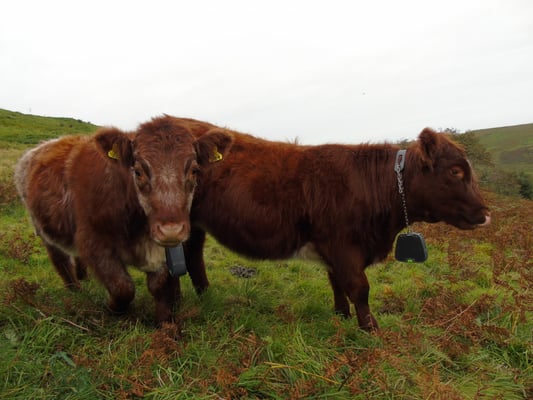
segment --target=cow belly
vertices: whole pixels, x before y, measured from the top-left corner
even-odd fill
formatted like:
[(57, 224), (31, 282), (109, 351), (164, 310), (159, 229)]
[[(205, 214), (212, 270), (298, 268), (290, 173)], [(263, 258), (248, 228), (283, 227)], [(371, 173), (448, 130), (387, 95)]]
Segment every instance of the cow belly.
[(270, 235), (263, 233), (258, 235), (247, 232), (245, 230), (207, 229), (208, 232), (223, 245), (233, 251), (252, 258), (263, 259), (284, 259), (293, 257), (296, 250), (300, 247), (298, 238), (279, 234)]
[(51, 245), (59, 249), (65, 253), (73, 257), (77, 257), (78, 253), (71, 240), (58, 240), (58, 237), (50, 236), (36, 225), (35, 231), (36, 235), (38, 235), (46, 244)]
[(190, 215), (195, 224), (212, 235), (223, 245), (236, 252), (252, 258), (265, 259), (284, 259), (293, 257), (295, 251), (308, 241), (311, 229), (308, 223), (301, 222), (298, 212), (286, 205), (279, 204), (278, 208), (265, 206), (246, 198), (242, 195), (241, 200), (234, 205), (229, 203), (228, 199), (222, 196), (217, 197), (216, 201), (210, 202), (204, 199), (203, 204), (195, 209)]
[(315, 246), (312, 242), (308, 242), (298, 249), (294, 254), (294, 258), (295, 258), (312, 261), (323, 262), (322, 258), (317, 251)]
[[(64, 252), (72, 256), (77, 256), (77, 251), (73, 243), (74, 233), (73, 223), (69, 221), (69, 216), (65, 213), (57, 212), (50, 216), (46, 215), (42, 215), (40, 216), (30, 211), (29, 213), (35, 230), (35, 234), (39, 236), (46, 244), (51, 245), (58, 248)], [(56, 209), (64, 209), (59, 207)]]

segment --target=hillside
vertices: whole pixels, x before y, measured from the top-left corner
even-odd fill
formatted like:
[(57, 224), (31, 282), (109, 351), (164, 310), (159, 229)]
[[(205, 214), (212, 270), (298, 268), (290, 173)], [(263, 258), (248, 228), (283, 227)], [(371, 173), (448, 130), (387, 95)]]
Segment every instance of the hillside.
[(29, 145), (38, 143), (43, 140), (67, 134), (89, 133), (94, 131), (98, 128), (96, 125), (71, 118), (63, 118), (47, 117), (31, 115), (0, 109), (0, 143), (19, 144)]
[(491, 153), (494, 163), (507, 171), (518, 172), (523, 172), (529, 175), (533, 179), (533, 124), (520, 125), (471, 131), (487, 149)]
[(31, 115), (0, 109), (0, 207), (4, 205), (14, 203), (17, 199), (16, 191), (12, 182), (13, 166), (24, 150), (25, 149), (44, 140), (67, 134), (78, 134), (91, 133), (97, 130), (98, 126), (72, 118), (56, 118)]

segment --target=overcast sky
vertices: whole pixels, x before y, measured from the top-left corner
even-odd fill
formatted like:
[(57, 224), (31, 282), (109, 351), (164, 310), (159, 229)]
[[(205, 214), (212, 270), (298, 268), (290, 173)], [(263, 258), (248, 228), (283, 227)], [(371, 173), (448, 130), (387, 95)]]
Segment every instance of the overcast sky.
[(533, 0), (461, 0), (345, 1), (237, 0), (137, 1), (9, 0), (2, 3), (0, 29), (0, 108), (48, 116), (64, 116), (127, 129), (162, 113), (197, 118), (274, 140), (295, 139), (308, 145), (329, 142), (357, 143), (414, 138), (425, 126), (466, 130), (533, 122)]

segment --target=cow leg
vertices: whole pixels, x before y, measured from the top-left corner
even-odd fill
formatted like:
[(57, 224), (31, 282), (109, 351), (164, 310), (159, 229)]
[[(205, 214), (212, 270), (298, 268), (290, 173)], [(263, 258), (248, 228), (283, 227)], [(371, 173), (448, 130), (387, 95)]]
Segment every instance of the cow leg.
[(334, 296), (335, 311), (339, 314), (347, 318), (351, 317), (350, 310), (350, 303), (349, 303), (345, 292), (340, 282), (338, 281), (336, 276), (330, 271), (328, 271), (328, 275), (331, 286), (333, 290)]
[(170, 275), (166, 267), (154, 272), (147, 272), (147, 285), (150, 292), (153, 296), (155, 301), (155, 313), (156, 321), (160, 324), (164, 322), (171, 322), (172, 320), (174, 308), (181, 295), (179, 277), (174, 277)]
[(76, 269), (72, 262), (71, 256), (70, 256), (58, 248), (45, 242), (45, 246), (51, 261), (55, 269), (62, 279), (65, 285), (68, 289), (75, 290), (80, 290), (80, 284), (77, 278)]
[(109, 309), (114, 313), (119, 314), (124, 314), (133, 300), (135, 295), (135, 288), (132, 280), (128, 273), (123, 268), (120, 273), (107, 274), (103, 275), (96, 272), (97, 277), (104, 285), (108, 291), (110, 298), (108, 304)]
[(135, 296), (135, 287), (133, 282), (124, 265), (118, 261), (111, 255), (103, 253), (96, 259), (88, 259), (80, 255), (81, 262), (85, 265), (90, 265), (93, 269), (95, 276), (106, 288), (110, 296), (108, 304), (110, 311), (116, 314), (124, 314)]
[(368, 280), (364, 271), (361, 271), (354, 275), (346, 285), (346, 292), (351, 301), (354, 303), (359, 325), (362, 329), (370, 331), (378, 329), (378, 324), (372, 314), (368, 303), (369, 291), (369, 285)]
[(204, 247), (206, 232), (196, 227), (192, 227), (190, 236), (185, 245), (184, 249), (187, 268), (190, 277), (197, 294), (203, 293), (209, 287), (209, 282), (207, 277), (203, 255), (203, 247)]
[(79, 257), (75, 257), (75, 266), (76, 276), (78, 280), (83, 280), (87, 278), (87, 268), (85, 264), (83, 263)]
[[(354, 305), (359, 325), (362, 329), (370, 331), (378, 328), (377, 322), (370, 312), (370, 308), (368, 303), (369, 289), (369, 284), (364, 270), (366, 266), (362, 252), (356, 247), (347, 245), (341, 248), (338, 246), (328, 246), (328, 243), (316, 243), (317, 249), (330, 268), (329, 277), (334, 292), (335, 308), (343, 314), (349, 316), (349, 305), (347, 305), (346, 295)], [(335, 241), (331, 243), (339, 243), (339, 241)]]

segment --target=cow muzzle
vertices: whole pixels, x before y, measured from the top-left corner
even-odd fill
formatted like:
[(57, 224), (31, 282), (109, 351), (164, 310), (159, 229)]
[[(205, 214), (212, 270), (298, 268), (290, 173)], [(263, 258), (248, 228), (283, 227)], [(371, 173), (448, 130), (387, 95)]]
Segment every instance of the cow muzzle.
[(476, 225), (479, 227), (486, 227), (490, 225), (491, 223), (491, 217), (490, 213), (487, 212), (487, 214), (485, 214), (485, 221), (483, 223)]
[(152, 235), (153, 239), (158, 245), (166, 247), (171, 247), (176, 246), (182, 242), (187, 239), (188, 233), (185, 223), (155, 223), (152, 229)]
[(481, 214), (480, 214), (478, 218), (469, 222), (470, 226), (470, 227), (466, 229), (473, 229), (485, 227), (489, 226), (491, 223), (491, 216), (490, 212), (486, 211), (485, 211)]

